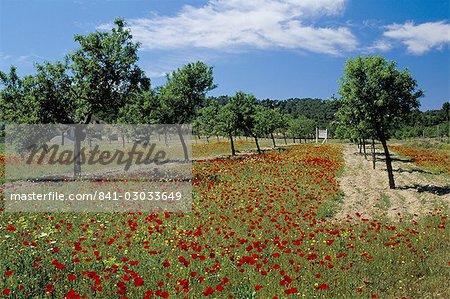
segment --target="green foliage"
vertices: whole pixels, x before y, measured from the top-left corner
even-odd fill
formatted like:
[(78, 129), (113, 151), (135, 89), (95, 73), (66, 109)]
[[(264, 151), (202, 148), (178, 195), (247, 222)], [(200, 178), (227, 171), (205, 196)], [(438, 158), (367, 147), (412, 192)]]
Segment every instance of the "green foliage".
[(38, 112), (38, 105), (36, 99), (32, 96), (32, 92), (34, 83), (34, 78), (31, 76), (27, 76), (21, 79), (18, 75), (15, 67), (11, 67), (9, 73), (0, 72), (0, 86), (2, 87), (0, 90), (0, 124), (17, 123), (38, 123), (40, 119)]
[(348, 60), (345, 69), (345, 74), (340, 81), (341, 87), (339, 91), (342, 97), (340, 101), (341, 106), (338, 115), (342, 123), (350, 128), (357, 126), (357, 130), (362, 130), (370, 134), (373, 133), (379, 138), (388, 138), (396, 127), (415, 109), (419, 107), (419, 99), (424, 93), (420, 90), (416, 90), (417, 84), (407, 70), (397, 71), (395, 62), (390, 62), (379, 56), (367, 56), (365, 57), (359, 57), (353, 60)]
[(319, 127), (324, 128), (329, 127), (330, 122), (334, 119), (334, 113), (337, 111), (339, 102), (334, 100), (333, 98), (329, 100), (324, 100), (316, 98), (293, 98), (288, 100), (278, 101), (280, 102), (273, 107), (278, 107), (283, 114), (289, 115), (293, 119), (297, 118), (302, 115), (306, 117), (315, 121)]
[(231, 110), (234, 115), (236, 122), (236, 128), (243, 131), (246, 134), (253, 137), (257, 136), (255, 127), (256, 125), (255, 119), (256, 107), (257, 99), (252, 95), (239, 91), (229, 100), (229, 106)]
[(114, 122), (117, 118), (119, 109), (125, 106), (129, 98), (134, 92), (147, 91), (150, 87), (150, 81), (137, 64), (138, 59), (137, 52), (139, 44), (132, 41), (131, 33), (125, 29), (125, 22), (118, 18), (115, 22), (116, 27), (112, 28), (111, 32), (96, 32), (86, 35), (76, 35), (74, 40), (80, 44), (80, 48), (68, 56), (73, 62), (69, 68), (73, 73), (74, 94), (76, 105), (74, 116), (77, 123), (89, 114), (94, 114), (108, 122)]
[(138, 124), (154, 124), (158, 123), (162, 117), (160, 114), (160, 100), (157, 94), (154, 91), (150, 90), (148, 91), (144, 91), (140, 93), (134, 93), (130, 95), (128, 100), (125, 106), (120, 109), (118, 123)]
[(279, 109), (274, 109), (258, 105), (256, 108), (254, 119), (255, 119), (255, 132), (259, 137), (263, 137), (273, 133), (279, 128), (284, 125), (285, 120)]
[(197, 118), (193, 122), (194, 130), (200, 134), (205, 134), (203, 135), (210, 136), (220, 132), (219, 128), (217, 127), (219, 122), (219, 112), (221, 109), (217, 100), (213, 99), (208, 105), (200, 109), (197, 114)]
[(238, 124), (238, 116), (235, 109), (233, 109), (232, 103), (228, 103), (220, 108), (217, 115), (216, 121), (216, 133), (221, 134), (228, 136), (233, 136), (236, 132), (238, 129), (237, 122)]
[(344, 75), (340, 81), (341, 87), (339, 91), (342, 97), (339, 110), (337, 114), (340, 126), (349, 130), (352, 137), (365, 138), (372, 136), (380, 140), (383, 146), (385, 155), (390, 189), (395, 188), (391, 159), (386, 142), (395, 130), (411, 113), (415, 109), (419, 107), (419, 99), (424, 93), (420, 90), (416, 90), (417, 84), (407, 70), (398, 71), (395, 62), (390, 62), (380, 56), (366, 56), (347, 61)]
[(296, 118), (289, 121), (289, 126), (288, 133), (290, 137), (295, 138), (305, 138), (313, 134), (314, 134), (316, 126), (316, 122), (302, 115), (300, 115), (300, 116)]
[(73, 84), (71, 75), (68, 72), (68, 60), (64, 62), (57, 62), (53, 64), (48, 62), (35, 65), (37, 72), (33, 79), (34, 79), (34, 87), (31, 95), (36, 101), (38, 106), (36, 112), (39, 117), (40, 123), (71, 123), (74, 119), (74, 114), (76, 107), (76, 100), (73, 96), (72, 92)]
[(206, 93), (216, 87), (213, 81), (213, 68), (207, 66), (204, 62), (197, 61), (197, 62), (188, 64), (168, 75), (166, 84), (160, 87), (157, 91), (160, 97), (161, 103), (161, 113), (162, 117), (161, 122), (166, 123), (185, 123), (191, 121), (195, 114), (196, 110), (202, 106), (205, 100)]

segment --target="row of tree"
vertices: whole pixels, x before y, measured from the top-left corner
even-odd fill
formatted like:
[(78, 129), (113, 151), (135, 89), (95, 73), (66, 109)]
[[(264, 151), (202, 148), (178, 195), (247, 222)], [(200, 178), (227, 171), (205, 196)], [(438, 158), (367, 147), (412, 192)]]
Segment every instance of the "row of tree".
[(239, 91), (233, 96), (220, 97), (220, 99), (212, 98), (208, 99), (205, 106), (199, 109), (193, 122), (194, 129), (194, 133), (200, 136), (225, 136), (229, 138), (231, 149), (231, 154), (235, 156), (234, 138), (237, 136), (249, 136), (254, 138), (258, 152), (261, 152), (258, 139), (262, 137), (269, 137), (272, 139), (273, 147), (276, 147), (276, 141), (275, 134), (280, 135), (284, 138), (285, 144), (287, 137), (292, 138), (294, 143), (296, 139), (311, 137), (315, 130), (316, 122), (301, 115), (297, 118), (293, 118), (288, 115), (282, 113), (279, 108), (274, 108), (269, 106), (264, 102), (258, 102), (256, 98), (252, 95)]
[[(88, 124), (94, 116), (108, 123), (151, 124), (180, 124), (193, 122), (198, 134), (208, 135), (219, 134), (229, 137), (231, 141), (238, 134), (253, 137), (260, 152), (258, 138), (271, 135), (275, 145), (274, 133), (288, 134), (292, 138), (306, 137), (314, 132), (315, 122), (304, 117), (289, 117), (267, 102), (258, 102), (253, 95), (240, 92), (233, 96), (207, 99), (206, 94), (215, 87), (212, 68), (201, 62), (190, 63), (166, 76), (166, 84), (151, 89), (150, 80), (137, 64), (139, 43), (133, 43), (131, 33), (126, 30), (124, 20), (118, 19), (110, 32), (96, 32), (86, 35), (76, 35), (75, 40), (80, 47), (66, 56), (64, 60), (53, 63), (36, 64), (36, 73), (22, 78), (18, 76), (15, 66), (8, 73), (0, 72), (0, 117), (1, 123), (25, 123), (29, 124), (50, 123), (61, 123)], [(78, 142), (75, 147), (75, 153), (80, 146)], [(235, 154), (234, 145), (231, 154)]]
[[(268, 99), (259, 101), (251, 94), (238, 92), (233, 96), (224, 96), (216, 98), (206, 98), (207, 93), (216, 87), (213, 76), (213, 69), (202, 62), (191, 63), (167, 75), (165, 84), (155, 88), (151, 87), (150, 80), (137, 64), (139, 43), (135, 43), (123, 20), (117, 19), (110, 32), (99, 31), (86, 35), (75, 35), (75, 40), (79, 45), (78, 49), (67, 55), (62, 62), (36, 64), (36, 74), (20, 78), (13, 66), (8, 73), (0, 72), (0, 124), (17, 123), (36, 124), (40, 123), (87, 124), (95, 117), (109, 123), (138, 124), (174, 124), (193, 123), (196, 135), (226, 135), (231, 141), (231, 153), (235, 155), (234, 138), (243, 135), (253, 138), (260, 152), (258, 138), (271, 136), (275, 148), (275, 134), (295, 139), (309, 137), (314, 134), (316, 126), (329, 127), (338, 137), (359, 140), (377, 139), (383, 144), (391, 189), (395, 187), (387, 140), (409, 120), (418, 115), (419, 99), (424, 93), (417, 89), (417, 83), (407, 70), (397, 70), (396, 64), (378, 56), (358, 57), (347, 62), (344, 75), (340, 80), (339, 99), (326, 100), (314, 99), (293, 99), (278, 101)], [(78, 138), (74, 146), (75, 156), (79, 151), (82, 138)], [(440, 117), (425, 115), (424, 121), (434, 120)], [(448, 122), (448, 106), (445, 114)], [(181, 125), (178, 133), (181, 140)], [(77, 137), (83, 132), (76, 132)]]

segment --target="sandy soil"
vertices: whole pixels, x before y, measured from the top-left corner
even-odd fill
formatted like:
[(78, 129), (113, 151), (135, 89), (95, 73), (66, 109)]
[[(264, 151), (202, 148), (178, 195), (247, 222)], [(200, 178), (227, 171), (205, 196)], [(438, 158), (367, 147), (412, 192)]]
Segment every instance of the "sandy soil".
[(438, 208), (442, 208), (450, 212), (450, 176), (443, 174), (434, 174), (419, 168), (411, 162), (401, 158), (393, 153), (393, 166), (396, 189), (389, 189), (385, 161), (380, 149), (376, 150), (377, 156), (376, 169), (372, 170), (372, 161), (370, 155), (365, 160), (364, 155), (359, 154), (355, 145), (345, 145), (344, 150), (345, 169), (340, 179), (341, 188), (345, 195), (342, 203), (334, 218), (343, 219), (349, 215), (354, 217), (356, 213), (360, 213), (362, 217), (375, 218), (386, 216), (392, 219), (411, 216), (418, 217)]

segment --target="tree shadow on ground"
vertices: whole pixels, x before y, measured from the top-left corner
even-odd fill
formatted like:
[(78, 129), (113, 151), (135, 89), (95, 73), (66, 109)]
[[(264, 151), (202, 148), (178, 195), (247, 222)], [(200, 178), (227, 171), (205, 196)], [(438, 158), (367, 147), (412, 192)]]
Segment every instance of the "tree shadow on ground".
[[(408, 163), (414, 162), (414, 160), (410, 158), (401, 158), (391, 157), (391, 161), (393, 162), (397, 162)], [(377, 158), (377, 161), (384, 162), (387, 160), (384, 158)]]
[(450, 194), (450, 186), (443, 186), (425, 185), (413, 184), (415, 185), (399, 186), (396, 189), (403, 190), (413, 189), (420, 193), (426, 192), (441, 196), (444, 195)]
[[(403, 158), (392, 156), (391, 157), (391, 161), (393, 162), (397, 162), (410, 163), (415, 161), (411, 158)], [(384, 162), (386, 161), (385, 154), (380, 152), (376, 152), (375, 155), (376, 162)], [(372, 159), (372, 153), (368, 151), (366, 154), (367, 159)], [(365, 156), (365, 153), (355, 152), (352, 154), (359, 156)]]
[(407, 169), (397, 168), (399, 169), (394, 169), (393, 172), (402, 173), (414, 173), (414, 172), (426, 174), (433, 174), (433, 173), (420, 169)]

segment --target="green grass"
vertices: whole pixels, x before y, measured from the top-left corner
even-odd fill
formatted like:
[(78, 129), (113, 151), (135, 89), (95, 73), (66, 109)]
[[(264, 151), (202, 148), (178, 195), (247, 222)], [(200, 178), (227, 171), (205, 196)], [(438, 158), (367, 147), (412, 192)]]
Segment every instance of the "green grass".
[(391, 202), (388, 195), (382, 192), (380, 193), (381, 197), (379, 201), (375, 204), (375, 208), (376, 207), (384, 211), (387, 211), (391, 205)]
[[(417, 220), (405, 219), (400, 222), (392, 222), (388, 219), (366, 219), (353, 215), (353, 221), (328, 219), (342, 195), (336, 178), (343, 166), (342, 147), (335, 145), (316, 146), (308, 145), (294, 147), (284, 151), (271, 151), (261, 155), (249, 155), (232, 159), (225, 158), (194, 163), (194, 199), (192, 211), (188, 213), (0, 213), (0, 226), (2, 236), (0, 243), (0, 291), (9, 290), (14, 298), (62, 298), (71, 290), (91, 298), (115, 298), (120, 297), (141, 298), (149, 291), (170, 294), (171, 298), (202, 298), (207, 290), (214, 292), (209, 298), (226, 298), (230, 295), (235, 298), (349, 298), (402, 298), (450, 298), (450, 290), (447, 286), (450, 276), (450, 235), (447, 210), (438, 210)], [(49, 284), (55, 288), (50, 292), (45, 292)], [(99, 285), (92, 277), (98, 275)], [(69, 280), (69, 275), (75, 275), (75, 279)]]

